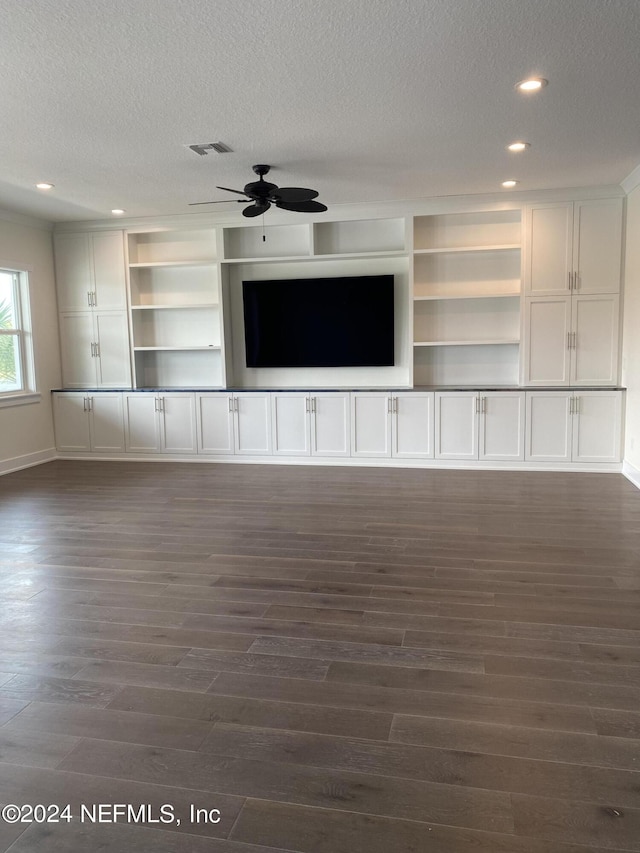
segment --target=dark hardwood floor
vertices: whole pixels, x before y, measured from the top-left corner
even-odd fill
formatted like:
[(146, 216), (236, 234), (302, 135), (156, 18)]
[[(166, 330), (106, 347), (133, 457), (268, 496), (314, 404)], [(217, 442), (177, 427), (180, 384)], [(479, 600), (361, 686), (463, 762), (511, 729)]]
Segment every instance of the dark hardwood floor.
[[(0, 805), (70, 804), (71, 823), (0, 823), (0, 850), (17, 853), (278, 853), (589, 853), (640, 850), (640, 492), (619, 475), (158, 463), (59, 462), (0, 477)], [(90, 807), (102, 803), (104, 822), (92, 824)], [(133, 805), (134, 814), (114, 816), (113, 804)]]

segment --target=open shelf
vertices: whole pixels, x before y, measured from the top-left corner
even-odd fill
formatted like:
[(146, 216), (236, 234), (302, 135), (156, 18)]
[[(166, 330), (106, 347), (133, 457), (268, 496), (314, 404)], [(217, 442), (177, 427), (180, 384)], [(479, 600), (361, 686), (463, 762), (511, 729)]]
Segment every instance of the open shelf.
[(516, 251), (520, 250), (520, 243), (515, 244), (505, 244), (474, 246), (448, 247), (441, 248), (415, 249), (413, 254), (447, 254), (468, 253), (491, 252), (495, 252)]
[(226, 228), (224, 232), (224, 260), (264, 260), (270, 258), (290, 259), (292, 257), (309, 257), (311, 253), (311, 226), (307, 223), (296, 225), (256, 226)]
[(223, 386), (223, 376), (221, 352), (219, 348), (197, 349), (164, 350), (160, 349), (137, 349), (134, 354), (136, 381), (136, 388), (152, 387), (175, 388), (214, 388)]
[(217, 256), (216, 234), (214, 229), (200, 229), (198, 230), (166, 230), (136, 233), (130, 233), (128, 239), (130, 266), (144, 265), (149, 266), (188, 264), (215, 260)]
[(413, 380), (415, 386), (435, 386), (486, 385), (511, 386), (518, 385), (519, 375), (519, 347), (516, 341), (512, 344), (484, 342), (482, 344), (444, 345), (418, 347), (414, 348), (414, 367)]
[(319, 255), (358, 255), (387, 254), (391, 252), (403, 253), (406, 249), (405, 230), (405, 221), (402, 217), (394, 219), (354, 220), (339, 222), (324, 222), (314, 224), (314, 254)]
[(467, 341), (479, 344), (485, 342), (517, 342), (520, 334), (520, 301), (518, 296), (498, 299), (430, 300), (414, 302), (414, 343), (427, 342), (460, 345)]
[(500, 251), (518, 248), (521, 242), (521, 218), (519, 210), (494, 210), (466, 213), (454, 213), (414, 217), (414, 252), (453, 252)]
[(129, 272), (130, 286), (130, 298), (132, 310), (139, 307), (198, 305), (217, 302), (218, 298), (217, 275), (216, 266), (212, 264), (194, 266), (174, 265), (132, 267)]
[(444, 341), (440, 340), (434, 341), (415, 341), (413, 346), (416, 347), (470, 346), (492, 346), (515, 345), (519, 345), (519, 339), (491, 339), (489, 340), (450, 340)]

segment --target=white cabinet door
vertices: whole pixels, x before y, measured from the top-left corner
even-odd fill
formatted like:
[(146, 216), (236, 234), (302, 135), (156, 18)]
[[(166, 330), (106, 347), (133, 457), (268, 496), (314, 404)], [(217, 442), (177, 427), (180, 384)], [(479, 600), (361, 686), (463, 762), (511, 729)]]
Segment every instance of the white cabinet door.
[(417, 392), (416, 393), (393, 395), (393, 419), (392, 456), (400, 458), (434, 458), (434, 392)]
[(224, 393), (216, 393), (206, 394), (197, 394), (197, 420), (198, 452), (204, 454), (234, 454), (234, 436), (233, 395)]
[(390, 394), (383, 392), (353, 392), (351, 396), (351, 455), (355, 457), (387, 457), (391, 456), (392, 443), (391, 439), (392, 423), (392, 398)]
[(603, 384), (616, 385), (618, 376), (619, 322), (619, 295), (597, 295), (577, 296), (573, 298), (572, 313), (573, 344), (572, 355), (571, 385), (599, 385)]
[(349, 400), (350, 394), (338, 392), (323, 392), (312, 395), (312, 455), (319, 456), (350, 456)]
[(161, 440), (159, 414), (159, 397), (153, 393), (124, 394), (125, 418), (125, 440), (127, 452), (146, 453), (161, 453)]
[(543, 462), (571, 462), (572, 435), (571, 394), (567, 392), (549, 391), (526, 392), (526, 436), (525, 457), (526, 461)]
[(435, 459), (478, 459), (478, 412), (479, 398), (477, 392), (435, 392)]
[(94, 316), (96, 355), (97, 383), (99, 387), (110, 388), (126, 388), (131, 386), (131, 372), (129, 338), (127, 316), (123, 310), (112, 312), (96, 312)]
[(520, 461), (524, 459), (525, 392), (480, 392), (481, 396), (480, 408), (482, 413), (479, 422), (479, 460), (491, 460)]
[(571, 358), (571, 296), (561, 296), (535, 297), (526, 299), (525, 312), (525, 321), (524, 384), (529, 385), (560, 386), (569, 385)]
[(526, 208), (525, 215), (524, 288), (527, 295), (544, 295), (565, 294), (570, 293), (572, 265), (572, 246), (573, 202), (562, 203), (535, 204)]
[(82, 393), (55, 393), (53, 397), (53, 403), (56, 444), (57, 449), (64, 452), (91, 451), (91, 446), (87, 396)]
[(194, 395), (189, 393), (163, 393), (159, 396), (160, 402), (161, 442), (163, 452), (177, 454), (181, 453), (192, 454), (196, 453), (197, 446), (196, 442), (195, 401)]
[(97, 386), (96, 365), (97, 360), (94, 356), (94, 345), (95, 339), (93, 317), (92, 312), (81, 312), (77, 313), (64, 313), (60, 315), (60, 333), (62, 372), (64, 387), (71, 388), (93, 387)]
[(573, 433), (573, 444), (572, 461), (577, 462), (592, 463), (596, 462), (609, 463), (621, 462), (621, 438), (622, 394), (618, 391), (603, 392), (597, 391), (590, 392), (585, 391), (574, 396)]
[(115, 232), (102, 232), (90, 234), (90, 254), (92, 266), (93, 289), (94, 295), (93, 306), (99, 310), (126, 310), (126, 287), (123, 231)]
[(91, 450), (99, 453), (110, 452), (125, 452), (124, 414), (123, 410), (122, 395), (118, 393), (106, 393), (104, 394), (94, 394), (89, 397), (89, 417), (91, 441)]
[(306, 393), (272, 393), (271, 397), (272, 409), (273, 449), (274, 455), (301, 456), (310, 456), (310, 396)]
[(622, 231), (622, 216), (623, 206), (621, 198), (608, 199), (587, 200), (574, 203), (574, 238), (573, 267), (575, 274), (575, 292), (579, 294), (593, 294), (616, 293), (620, 292), (621, 276)]
[(245, 455), (271, 455), (270, 393), (248, 393), (234, 395), (234, 403), (235, 413), (234, 418), (235, 450), (236, 454)]
[(92, 303), (91, 294), (93, 290), (93, 281), (91, 253), (88, 233), (57, 234), (54, 239), (56, 288), (58, 301), (58, 310), (62, 312), (84, 310), (90, 309)]

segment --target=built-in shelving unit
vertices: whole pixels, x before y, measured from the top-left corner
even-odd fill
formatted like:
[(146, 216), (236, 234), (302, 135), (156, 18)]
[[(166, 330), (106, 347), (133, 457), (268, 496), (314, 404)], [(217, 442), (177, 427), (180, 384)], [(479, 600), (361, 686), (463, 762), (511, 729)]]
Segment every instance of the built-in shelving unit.
[(224, 381), (222, 352), (223, 344), (215, 228), (186, 231), (157, 231), (128, 234), (131, 327), (133, 343), (135, 387), (139, 388), (150, 387), (220, 387)]
[(414, 385), (445, 385), (475, 382), (498, 384), (517, 384), (519, 375), (520, 305), (521, 281), (521, 215), (519, 209), (417, 216), (414, 220), (414, 294), (413, 307)]
[[(394, 218), (267, 226), (259, 225), (224, 229), (224, 256), (221, 260), (222, 296), (228, 311), (225, 317), (225, 338), (233, 344), (227, 368), (227, 380), (237, 387), (294, 387), (303, 384), (307, 387), (336, 387), (389, 384), (408, 387), (411, 382), (410, 341), (408, 337), (410, 322), (410, 276), (406, 218)], [(302, 279), (373, 275), (393, 274), (395, 284), (394, 316), (395, 320), (395, 363), (393, 367), (373, 368), (263, 368), (259, 370), (246, 368), (243, 319), (242, 282), (281, 279)]]

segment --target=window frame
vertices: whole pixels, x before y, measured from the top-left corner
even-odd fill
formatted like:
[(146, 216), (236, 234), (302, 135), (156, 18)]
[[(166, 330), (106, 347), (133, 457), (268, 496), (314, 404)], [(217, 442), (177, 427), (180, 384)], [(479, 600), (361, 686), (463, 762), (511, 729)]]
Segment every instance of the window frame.
[(13, 279), (12, 296), (13, 326), (9, 329), (0, 329), (0, 336), (12, 337), (16, 340), (17, 370), (21, 387), (0, 391), (0, 408), (36, 402), (42, 397), (37, 390), (32, 329), (29, 278), (32, 271), (27, 265), (8, 262), (0, 258), (0, 273), (11, 275)]

